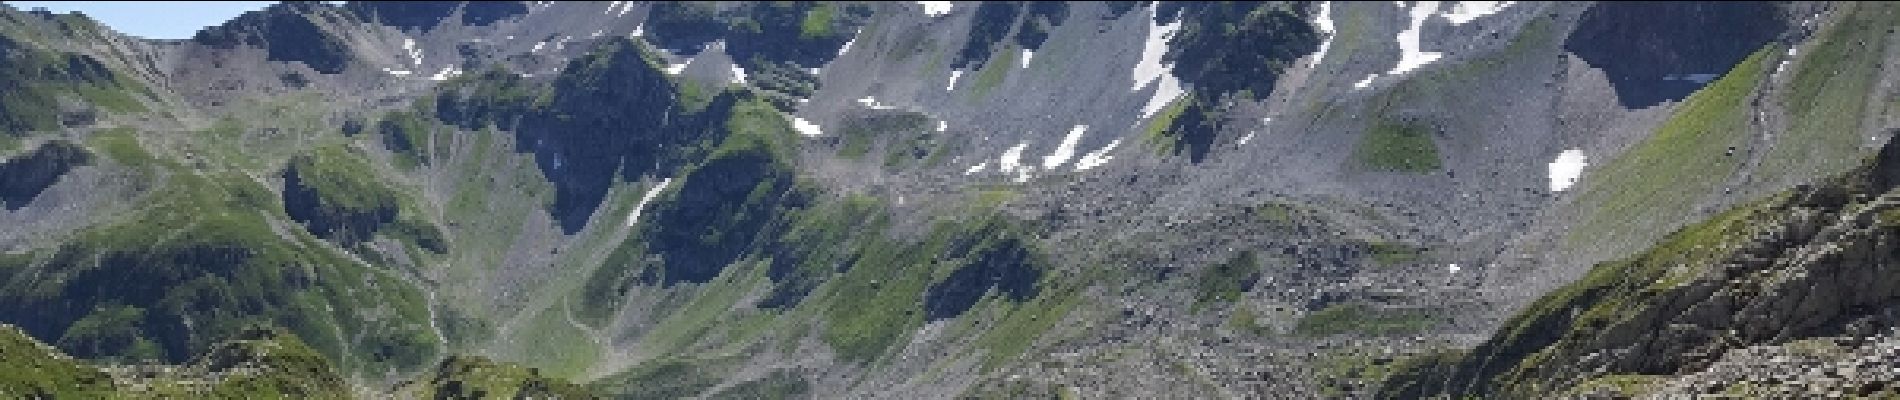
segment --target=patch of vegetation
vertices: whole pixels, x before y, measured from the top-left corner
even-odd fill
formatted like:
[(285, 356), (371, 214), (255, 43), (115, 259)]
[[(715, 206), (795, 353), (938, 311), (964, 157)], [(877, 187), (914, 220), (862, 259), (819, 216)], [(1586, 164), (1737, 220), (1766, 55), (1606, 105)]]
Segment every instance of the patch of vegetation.
[(721, 380), (717, 377), (723, 375), (724, 370), (692, 362), (677, 360), (665, 360), (645, 363), (630, 370), (603, 379), (590, 385), (599, 392), (615, 394), (619, 398), (654, 399), (669, 398), (683, 398), (695, 396), (717, 385)]
[(810, 398), (811, 383), (798, 373), (788, 370), (777, 370), (763, 378), (734, 385), (709, 396), (710, 399), (731, 400), (789, 400)]
[(33, 398), (106, 398), (115, 390), (112, 378), (99, 369), (81, 363), (48, 348), (13, 326), (0, 326), (0, 393)]
[(70, 122), (88, 123), (97, 118), (96, 111), (62, 107), (61, 100), (78, 100), (105, 112), (138, 112), (146, 110), (138, 96), (149, 95), (149, 90), (135, 81), (119, 74), (90, 56), (49, 50), (0, 34), (0, 53), (8, 56), (7, 62), (0, 66), (0, 91), (7, 94), (0, 97), (0, 136), (20, 137), (29, 132), (58, 130)]
[[(139, 209), (119, 221), (83, 230), (50, 252), (48, 257), (27, 268), (34, 278), (9, 280), (0, 292), (0, 317), (42, 337), (68, 337), (70, 344), (90, 350), (113, 351), (100, 357), (152, 357), (151, 347), (139, 344), (141, 339), (158, 345), (157, 358), (176, 363), (208, 350), (212, 338), (231, 337), (249, 324), (277, 323), (310, 340), (311, 345), (349, 370), (366, 374), (417, 367), (435, 352), (435, 339), (426, 332), (428, 314), (421, 294), (399, 279), (357, 264), (299, 231), (281, 233), (273, 230), (268, 218), (282, 218), (270, 192), (250, 177), (235, 173), (201, 175), (173, 168), (162, 185), (142, 200)], [(136, 319), (124, 312), (123, 305), (136, 305), (144, 310)], [(115, 310), (79, 325), (81, 319), (103, 309)], [(362, 332), (346, 337), (341, 332)]]
[(826, 3), (808, 1), (749, 3), (733, 9), (727, 19), (729, 24), (728, 49), (734, 60), (750, 71), (757, 65), (769, 63), (787, 63), (806, 68), (820, 67), (837, 56), (839, 50), (869, 19), (873, 11), (868, 5), (860, 3)]
[(1202, 273), (1197, 286), (1197, 294), (1193, 309), (1198, 310), (1210, 303), (1230, 303), (1241, 299), (1244, 293), (1250, 289), (1259, 278), (1261, 264), (1252, 251), (1243, 251), (1227, 261), (1209, 266)]
[(1418, 121), (1405, 121), (1381, 120), (1365, 132), (1355, 152), (1356, 158), (1365, 165), (1375, 170), (1412, 173), (1424, 173), (1439, 170), (1442, 166), (1432, 128)]
[(1017, 56), (1019, 52), (1006, 49), (1000, 56), (991, 58), (977, 73), (971, 89), (972, 96), (976, 98), (982, 97), (1003, 83), (1011, 70), (1018, 68)]
[(1330, 398), (1352, 397), (1371, 385), (1383, 380), (1393, 372), (1393, 367), (1403, 361), (1379, 354), (1369, 349), (1347, 349), (1324, 354), (1317, 362), (1318, 385), (1322, 396)]
[(293, 158), (283, 175), (285, 183), (283, 199), (286, 213), (294, 220), (302, 223), (315, 235), (341, 243), (352, 244), (368, 240), (385, 224), (394, 223), (400, 208), (400, 201), (397, 193), (376, 179), (377, 174), (367, 162), (343, 145), (316, 148), (311, 154)]
[(1657, 284), (1669, 279), (1690, 279), (1736, 245), (1757, 234), (1763, 211), (1784, 200), (1777, 198), (1735, 208), (1702, 222), (1684, 228), (1664, 238), (1657, 246), (1631, 258), (1599, 264), (1579, 280), (1549, 293), (1506, 322), (1492, 337), (1465, 356), (1446, 358), (1435, 364), (1416, 366), (1399, 375), (1403, 378), (1385, 383), (1392, 397), (1420, 397), (1438, 393), (1491, 394), (1546, 390), (1533, 370), (1564, 364), (1590, 350), (1584, 348), (1615, 324), (1652, 306), (1674, 286)]
[(1083, 294), (1073, 287), (1044, 289), (1045, 294), (1026, 301), (1016, 302), (1000, 302), (1003, 310), (1003, 317), (979, 338), (976, 347), (989, 350), (983, 366), (991, 370), (1018, 360), (1035, 341), (1064, 321), (1065, 317), (1083, 300)]
[(1164, 108), (1159, 111), (1149, 120), (1143, 137), (1146, 141), (1155, 146), (1158, 152), (1163, 155), (1174, 154), (1178, 152), (1178, 144), (1180, 135), (1174, 130), (1175, 121), (1185, 112), (1192, 101), (1189, 97), (1183, 96), (1172, 101)]
[(1582, 396), (1632, 398), (1644, 396), (1650, 393), (1654, 386), (1666, 380), (1669, 376), (1649, 375), (1606, 375), (1600, 377), (1596, 377), (1570, 388), (1567, 392), (1576, 396)]
[(1760, 171), (1791, 179), (1833, 175), (1853, 166), (1859, 155), (1865, 155), (1864, 118), (1870, 109), (1869, 93), (1876, 85), (1882, 55), (1890, 45), (1887, 39), (1888, 28), (1900, 23), (1900, 7), (1886, 3), (1854, 3), (1843, 5), (1839, 19), (1819, 31), (1797, 59), (1786, 65), (1793, 74), (1786, 86), (1785, 103), (1789, 118), (1789, 132), (1780, 138), (1765, 156)]
[(924, 130), (932, 120), (927, 115), (911, 112), (880, 112), (848, 119), (841, 125), (839, 155), (848, 159), (860, 160), (869, 152), (883, 143), (891, 147), (898, 147), (894, 143), (905, 137), (915, 137), (929, 135)]
[(473, 356), (453, 356), (444, 360), (430, 373), (404, 385), (402, 392), (405, 398), (444, 398), (465, 399), (484, 398), (528, 398), (581, 399), (601, 397), (582, 386), (573, 384), (560, 379), (543, 376), (538, 370), (507, 363), (496, 362), (483, 357)]
[(1262, 320), (1262, 316), (1250, 306), (1243, 305), (1234, 308), (1224, 325), (1229, 329), (1258, 337), (1264, 337), (1276, 334), (1276, 330), (1266, 322)]
[(1375, 336), (1398, 336), (1418, 333), (1430, 328), (1438, 323), (1437, 318), (1431, 316), (1427, 310), (1395, 310), (1381, 309), (1357, 303), (1347, 303), (1334, 305), (1311, 313), (1299, 320), (1293, 329), (1294, 334), (1309, 336), (1326, 336), (1344, 334), (1355, 334)]
[[(920, 242), (892, 243), (880, 237), (860, 246), (854, 262), (833, 283), (831, 293), (846, 294), (829, 298), (826, 329), (821, 337), (847, 359), (860, 362), (874, 361), (928, 318), (945, 318), (960, 315), (993, 289), (1001, 296), (1020, 302), (1036, 296), (1041, 266), (1036, 254), (1020, 236), (1026, 233), (1021, 224), (1000, 216), (993, 215), (969, 220), (938, 222)], [(958, 271), (994, 271), (1005, 278), (995, 281), (988, 279), (989, 274), (958, 273)], [(919, 271), (936, 271), (925, 275)]]
[(413, 112), (397, 111), (386, 114), (376, 127), (382, 137), (385, 148), (400, 156), (402, 162), (409, 167), (428, 162), (430, 158), (428, 149), (423, 147), (429, 144), (433, 129), (423, 117)]
[(1417, 262), (1421, 258), (1420, 249), (1409, 245), (1385, 242), (1369, 243), (1369, 254), (1372, 261), (1380, 266), (1387, 267)]

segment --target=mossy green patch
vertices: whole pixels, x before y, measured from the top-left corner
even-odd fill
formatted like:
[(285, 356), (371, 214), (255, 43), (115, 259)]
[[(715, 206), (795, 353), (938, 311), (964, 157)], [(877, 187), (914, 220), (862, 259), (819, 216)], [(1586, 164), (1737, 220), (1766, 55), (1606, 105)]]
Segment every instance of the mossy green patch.
[(404, 385), (399, 393), (405, 398), (456, 398), (523, 398), (584, 399), (601, 397), (582, 386), (573, 384), (560, 379), (541, 375), (538, 370), (508, 363), (496, 362), (483, 357), (469, 356), (454, 356), (444, 360), (430, 373)]
[(1854, 166), (1854, 162), (1867, 153), (1864, 121), (1869, 110), (1879, 111), (1877, 102), (1870, 101), (1869, 93), (1877, 84), (1877, 74), (1889, 44), (1887, 38), (1888, 29), (1900, 23), (1900, 5), (1876, 2), (1872, 3), (1843, 3), (1840, 18), (1819, 31), (1798, 59), (1786, 65), (1792, 72), (1792, 79), (1787, 80), (1785, 101), (1789, 130), (1768, 150), (1758, 171), (1772, 179), (1804, 179), (1835, 174)]
[(982, 98), (1005, 81), (1011, 71), (1019, 67), (1017, 59), (1019, 51), (1012, 48), (1002, 50), (997, 56), (991, 58), (976, 74), (971, 90), (972, 98)]
[(1255, 254), (1250, 251), (1242, 251), (1227, 261), (1209, 266), (1202, 272), (1197, 287), (1196, 300), (1192, 308), (1197, 311), (1209, 303), (1229, 303), (1239, 300), (1258, 278), (1261, 265)]
[(1324, 336), (1350, 333), (1377, 336), (1391, 336), (1411, 334), (1423, 331), (1437, 324), (1437, 318), (1432, 317), (1427, 310), (1398, 310), (1382, 309), (1358, 303), (1346, 303), (1333, 305), (1311, 313), (1299, 320), (1293, 330), (1295, 334), (1310, 336)]
[(1432, 127), (1418, 121), (1380, 120), (1365, 132), (1355, 152), (1356, 159), (1364, 165), (1375, 170), (1411, 173), (1424, 173), (1442, 169), (1442, 163)]

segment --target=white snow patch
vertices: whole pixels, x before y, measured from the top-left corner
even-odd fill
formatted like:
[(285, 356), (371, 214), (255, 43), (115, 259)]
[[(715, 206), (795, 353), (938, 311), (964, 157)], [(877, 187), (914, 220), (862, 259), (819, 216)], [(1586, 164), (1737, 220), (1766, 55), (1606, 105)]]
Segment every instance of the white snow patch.
[(817, 75), (821, 74), (822, 70), (821, 68), (810, 68), (806, 70), (813, 75)]
[(393, 70), (389, 68), (383, 68), (383, 71), (391, 75), (398, 76), (406, 76), (411, 75), (414, 71), (402, 70)]
[(950, 1), (917, 1), (917, 3), (923, 7), (923, 12), (927, 15), (935, 17), (950, 13), (954, 7), (954, 2)]
[(1397, 40), (1402, 51), (1402, 56), (1400, 62), (1387, 74), (1402, 74), (1437, 60), (1442, 57), (1442, 53), (1422, 51), (1421, 39), (1422, 28), (1424, 21), (1437, 10), (1438, 2), (1432, 1), (1425, 1), (1417, 3), (1412, 9), (1409, 28), (1398, 34)]
[(1053, 169), (1065, 163), (1075, 156), (1076, 148), (1081, 138), (1088, 127), (1087, 125), (1076, 125), (1063, 139), (1050, 155), (1044, 157), (1042, 169)]
[[(617, 17), (623, 16), (632, 9), (636, 2), (632, 1), (613, 1), (604, 13), (605, 14), (611, 14)], [(620, 9), (616, 13), (616, 8)]]
[[(1395, 66), (1383, 75), (1398, 75), (1406, 73), (1440, 59), (1444, 54), (1436, 52), (1427, 52), (1422, 50), (1421, 36), (1422, 26), (1426, 19), (1434, 15), (1439, 6), (1439, 1), (1421, 1), (1413, 5), (1410, 11), (1410, 23), (1407, 29), (1398, 33), (1396, 39), (1402, 52), (1401, 58)], [(1355, 89), (1362, 89), (1370, 85), (1380, 74), (1373, 74), (1354, 84)], [(1403, 2), (1396, 2), (1403, 8)]]
[(822, 136), (823, 134), (821, 127), (802, 118), (788, 114), (784, 114), (797, 132), (803, 136), (812, 137)]
[(669, 64), (664, 71), (671, 75), (677, 75), (683, 72), (686, 67), (691, 64), (694, 58), (689, 58), (677, 64)]
[(447, 66), (432, 76), (428, 77), (429, 80), (436, 81), (443, 81), (459, 75), (463, 72), (453, 66)]
[(731, 75), (729, 83), (737, 85), (744, 85), (747, 81), (748, 77), (747, 73), (743, 68), (736, 64), (732, 64), (730, 68)]
[(853, 46), (856, 40), (859, 33), (861, 33), (861, 29), (854, 32), (852, 36), (839, 50), (838, 57), (841, 57), (847, 53)]
[(671, 178), (665, 178), (654, 187), (645, 192), (640, 200), (631, 211), (626, 222), (626, 226), (631, 227), (636, 224), (644, 208), (669, 186)]
[(1075, 163), (1075, 169), (1078, 171), (1085, 171), (1103, 165), (1112, 158), (1106, 154), (1119, 145), (1122, 139), (1117, 139), (1100, 149), (1086, 154)]
[(593, 38), (597, 38), (603, 36), (604, 32), (604, 30), (597, 30), (591, 34), (592, 39)]
[(1362, 89), (1367, 87), (1380, 75), (1376, 74), (1372, 74), (1361, 80), (1354, 83), (1354, 89)]
[(1585, 155), (1577, 148), (1563, 151), (1549, 166), (1550, 188), (1552, 192), (1561, 192), (1573, 186), (1580, 178), (1587, 164)]
[(1022, 68), (1028, 69), (1032, 59), (1035, 54), (1033, 50), (1024, 49), (1021, 61)]
[(1030, 178), (1030, 173), (1035, 167), (1021, 163), (1022, 155), (1030, 143), (1024, 142), (1005, 151), (999, 158), (999, 170), (1006, 174), (1016, 174), (1016, 182), (1025, 182)]
[(936, 132), (943, 132), (947, 130), (947, 121), (939, 120), (937, 125)]
[(409, 55), (414, 66), (420, 67), (423, 63), (423, 57), (422, 50), (417, 48), (415, 41), (411, 38), (405, 38), (403, 47), (405, 52)]
[(971, 175), (982, 171), (988, 168), (989, 164), (987, 160), (968, 169), (963, 175)]
[(1246, 145), (1257, 133), (1250, 131), (1245, 135), (1238, 139), (1238, 145)]
[(946, 87), (946, 91), (953, 90), (956, 83), (958, 79), (963, 72), (959, 70), (952, 70)]
[(1461, 1), (1453, 3), (1452, 11), (1439, 15), (1454, 25), (1461, 25), (1485, 16), (1497, 13), (1514, 4), (1514, 1)]
[[(1131, 91), (1139, 91), (1160, 80), (1154, 95), (1143, 108), (1143, 118), (1148, 118), (1179, 96), (1185, 92), (1178, 81), (1169, 72), (1173, 65), (1164, 63), (1163, 59), (1168, 47), (1168, 41), (1180, 27), (1180, 20), (1170, 24), (1153, 26), (1148, 32), (1141, 57), (1133, 68), (1132, 75), (1134, 79)], [(1156, 7), (1149, 7), (1150, 21), (1156, 16)]]
[(857, 100), (860, 105), (876, 110), (886, 110), (895, 109), (896, 107), (884, 104), (878, 101), (873, 97), (868, 96)]
[(1447, 265), (1448, 272), (1453, 274), (1458, 273), (1461, 269), (1458, 264), (1453, 263)]
[(643, 36), (644, 32), (644, 23), (640, 23), (642, 24), (637, 25), (629, 35), (630, 38)]
[(1331, 15), (1331, 1), (1320, 2), (1318, 11), (1315, 16), (1314, 24), (1321, 32), (1324, 36), (1323, 40), (1309, 65), (1309, 68), (1316, 67), (1327, 53), (1335, 37), (1335, 27)]
[(999, 158), (999, 168), (1005, 172), (1015, 171), (1018, 167), (1024, 166), (1020, 162), (1023, 152), (1027, 149), (1028, 143), (1024, 142), (1005, 151)]
[(532, 48), (531, 53), (537, 53), (543, 49), (550, 42), (544, 41), (538, 43)]

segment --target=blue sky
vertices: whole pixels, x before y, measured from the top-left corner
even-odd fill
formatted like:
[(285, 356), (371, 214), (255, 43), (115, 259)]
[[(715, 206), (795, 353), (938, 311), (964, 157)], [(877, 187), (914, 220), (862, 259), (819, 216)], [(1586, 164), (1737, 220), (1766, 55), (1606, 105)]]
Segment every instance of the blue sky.
[(277, 2), (273, 1), (153, 1), (149, 2), (131, 1), (9, 1), (4, 2), (20, 10), (30, 10), (35, 7), (43, 7), (52, 12), (61, 13), (79, 11), (123, 34), (154, 39), (187, 39), (204, 27), (221, 24), (244, 12), (261, 9)]

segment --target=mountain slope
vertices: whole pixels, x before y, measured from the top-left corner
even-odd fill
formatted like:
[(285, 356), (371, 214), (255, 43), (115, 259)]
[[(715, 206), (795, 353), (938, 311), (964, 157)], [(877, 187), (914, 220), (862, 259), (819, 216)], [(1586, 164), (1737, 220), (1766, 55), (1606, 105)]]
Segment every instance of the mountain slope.
[[(1668, 243), (1616, 268), (1654, 275), (1667, 260), (1712, 256), (1668, 233), (1736, 205), (1790, 202), (1778, 193), (1855, 167), (1898, 127), (1891, 66), (1893, 8), (1875, 3), (1691, 3), (1691, 4), (1416, 2), (285, 2), (207, 29), (189, 41), (150, 41), (119, 35), (80, 16), (0, 10), (0, 84), (32, 96), (11, 96), (0, 114), (19, 117), (0, 138), (0, 319), (59, 349), (101, 364), (184, 363), (217, 351), (248, 326), (280, 326), (330, 363), (356, 396), (504, 395), (511, 392), (583, 397), (1361, 397), (1421, 373), (1394, 363), (1426, 354), (1466, 375), (1428, 377), (1399, 393), (1554, 394), (1580, 382), (1532, 383), (1587, 374), (1566, 366), (1602, 362), (1630, 373), (1728, 376), (1749, 359), (1710, 360), (1719, 351), (1787, 351), (1573, 339), (1542, 357), (1580, 358), (1581, 348), (1659, 348), (1657, 356), (1529, 367), (1493, 382), (1501, 367), (1548, 343), (1484, 338), (1550, 318), (1548, 294), (1625, 290), (1588, 267)], [(1617, 306), (1666, 307), (1676, 286)], [(1700, 388), (1690, 377), (1658, 387)]]

